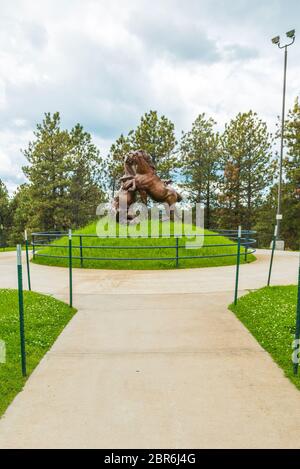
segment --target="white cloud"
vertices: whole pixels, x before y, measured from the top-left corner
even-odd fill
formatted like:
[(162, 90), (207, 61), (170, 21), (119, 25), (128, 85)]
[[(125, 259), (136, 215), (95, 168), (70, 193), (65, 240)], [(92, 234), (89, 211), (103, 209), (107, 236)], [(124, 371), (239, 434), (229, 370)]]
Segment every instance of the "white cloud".
[(25, 147), (29, 140), (33, 138), (32, 132), (28, 130), (25, 130), (18, 126), (0, 131), (0, 176), (6, 183), (11, 194), (16, 189), (18, 185), (25, 181), (21, 168), (27, 162), (20, 150)]
[[(165, 114), (175, 122), (178, 135), (182, 129), (187, 130), (200, 112), (206, 112), (217, 121), (220, 129), (238, 112), (253, 109), (264, 119), (273, 131), (281, 103), (283, 54), (271, 44), (270, 37), (294, 27), (299, 30), (300, 6), (298, 0), (290, 0), (287, 9), (285, 0), (237, 0), (230, 2), (223, 0), (152, 0), (151, 5), (145, 0), (94, 0), (78, 1), (22, 0), (11, 2), (0, 1), (1, 12), (0, 25), (0, 176), (11, 189), (24, 180), (21, 167), (25, 160), (19, 150), (25, 147), (37, 122), (42, 120), (44, 111), (61, 111), (63, 126), (70, 127), (79, 122), (94, 135), (102, 153), (106, 152), (114, 139), (136, 125), (141, 114), (153, 108)], [(300, 42), (298, 38), (289, 52), (287, 107), (291, 106), (294, 98), (299, 92), (300, 65), (298, 61)]]

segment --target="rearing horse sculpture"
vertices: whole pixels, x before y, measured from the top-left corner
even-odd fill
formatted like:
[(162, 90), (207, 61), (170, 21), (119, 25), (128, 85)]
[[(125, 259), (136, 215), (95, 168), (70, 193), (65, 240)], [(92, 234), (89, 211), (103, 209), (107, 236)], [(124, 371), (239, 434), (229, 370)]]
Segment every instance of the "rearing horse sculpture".
[[(126, 182), (134, 177), (135, 177), (135, 173), (131, 165), (127, 163), (126, 159), (125, 157), (124, 166), (124, 175), (120, 178), (121, 184), (120, 189), (117, 194), (114, 198), (112, 204), (112, 210), (116, 213), (118, 221), (124, 222), (126, 220), (128, 221), (133, 219), (135, 215), (130, 211), (130, 207), (136, 202), (137, 197), (137, 191), (129, 191), (126, 187)], [(140, 190), (139, 193), (143, 204), (147, 205), (147, 192)], [(127, 156), (129, 155), (135, 152), (130, 152)]]
[(164, 203), (169, 207), (169, 211), (175, 212), (175, 203), (182, 201), (182, 196), (173, 188), (167, 185), (170, 181), (162, 181), (156, 173), (155, 168), (149, 155), (145, 152), (141, 150), (130, 152), (125, 159), (125, 167), (131, 168), (130, 174), (126, 175), (122, 178), (123, 182), (123, 189), (132, 192), (138, 191), (149, 195), (154, 201)]

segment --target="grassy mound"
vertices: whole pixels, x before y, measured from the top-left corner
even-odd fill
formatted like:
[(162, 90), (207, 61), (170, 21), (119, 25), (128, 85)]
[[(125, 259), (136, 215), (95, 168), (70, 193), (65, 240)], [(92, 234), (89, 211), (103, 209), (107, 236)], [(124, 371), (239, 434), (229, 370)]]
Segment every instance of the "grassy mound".
[(286, 376), (300, 389), (300, 369), (297, 377), (293, 374), (292, 351), (292, 345), (295, 333), (296, 316), (297, 286), (275, 286), (273, 287), (266, 287), (246, 295), (240, 298), (237, 305), (230, 305), (230, 308), (248, 329), (264, 349), (271, 355), (274, 360), (283, 370)]
[[(83, 260), (83, 267), (88, 268), (111, 269), (172, 269), (176, 267), (176, 239), (174, 235), (181, 235), (182, 225), (178, 223), (161, 223), (151, 224), (146, 221), (141, 223), (139, 227), (129, 227), (122, 225), (117, 225), (117, 233), (120, 238), (101, 238), (96, 236), (97, 224), (93, 223), (82, 229), (73, 232), (72, 249), (74, 267), (80, 267), (80, 239), (76, 234), (89, 235), (82, 238), (82, 253), (84, 258), (90, 258)], [(204, 237), (180, 237), (178, 251), (179, 259), (178, 268), (186, 268), (231, 265), (236, 263), (236, 256), (237, 248), (235, 242), (223, 236), (218, 235), (205, 229), (204, 246), (191, 249), (187, 247), (186, 242), (192, 241), (199, 246)], [(68, 266), (68, 238), (64, 237), (52, 242), (50, 246), (37, 248), (38, 256), (32, 261), (39, 264), (62, 266)], [(244, 254), (245, 250), (242, 248), (241, 263), (255, 261), (255, 256), (249, 254), (246, 259)], [(169, 232), (172, 237), (148, 237), (151, 229), (151, 235), (163, 236)], [(128, 238), (128, 229), (131, 235), (144, 236), (139, 238)], [(102, 232), (106, 225), (106, 221), (102, 220)], [(203, 234), (203, 230), (197, 229), (194, 233)], [(141, 258), (144, 260), (129, 260), (128, 258)], [(205, 256), (202, 258), (191, 258), (194, 256)], [(99, 256), (101, 260), (91, 259)], [(112, 257), (114, 260), (107, 259)], [(58, 258), (54, 256), (63, 256)], [(185, 259), (181, 257), (190, 257)]]
[[(28, 375), (31, 373), (51, 346), (74, 314), (76, 310), (70, 307), (66, 304), (51, 297), (32, 292), (24, 291), (24, 311), (26, 343), (27, 365), (27, 371)], [(17, 393), (21, 391), (26, 380), (22, 375), (21, 370), (20, 347), (18, 300), (18, 290), (0, 289), (0, 340), (5, 342), (6, 352), (6, 363), (0, 363), (0, 415), (4, 412)]]

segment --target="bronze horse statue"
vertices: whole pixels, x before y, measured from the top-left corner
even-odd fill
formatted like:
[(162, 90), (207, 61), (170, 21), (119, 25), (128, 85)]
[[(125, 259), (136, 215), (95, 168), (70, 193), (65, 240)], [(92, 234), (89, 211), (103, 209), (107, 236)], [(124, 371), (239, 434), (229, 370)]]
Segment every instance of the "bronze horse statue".
[[(117, 215), (118, 221), (124, 220), (131, 220), (135, 217), (130, 211), (130, 207), (135, 203), (137, 199), (136, 194), (137, 196), (137, 191), (129, 191), (125, 186), (126, 181), (132, 179), (135, 175), (133, 168), (127, 163), (125, 157), (124, 166), (124, 175), (120, 178), (121, 184), (120, 189), (116, 195), (113, 200), (112, 207)], [(146, 206), (147, 202), (147, 193), (144, 191), (138, 191), (140, 195), (142, 201)]]
[[(151, 197), (154, 201), (167, 204), (169, 210), (174, 212), (176, 202), (180, 202), (182, 200), (182, 196), (173, 188), (168, 185), (170, 181), (162, 181), (156, 173), (154, 164), (153, 164), (149, 155), (145, 152), (141, 150), (129, 152), (125, 159), (125, 165), (132, 169), (131, 174), (126, 177), (126, 182), (124, 182), (124, 189), (129, 191), (136, 192), (134, 191), (144, 192)], [(133, 171), (134, 177), (132, 174)]]
[(113, 211), (117, 216), (117, 221), (124, 222), (128, 220), (132, 220), (135, 216), (130, 212), (130, 208), (136, 201), (136, 192), (129, 191), (124, 188), (124, 184), (122, 183), (121, 187), (117, 194), (114, 198), (112, 203), (112, 207)]
[(126, 156), (124, 162), (124, 176), (120, 177), (121, 185), (121, 189), (114, 199), (113, 206), (119, 216), (122, 211), (121, 207), (127, 206), (126, 213), (123, 209), (122, 219), (126, 215), (127, 219), (132, 221), (135, 217), (130, 212), (130, 207), (136, 200), (136, 194), (139, 193), (142, 201), (145, 205), (147, 202), (147, 196), (150, 196), (152, 200), (162, 203), (166, 205), (170, 216), (173, 220), (176, 212), (175, 204), (183, 199), (181, 195), (173, 188), (169, 186), (171, 180), (161, 180), (156, 173), (156, 170), (149, 154), (142, 150), (130, 151)]

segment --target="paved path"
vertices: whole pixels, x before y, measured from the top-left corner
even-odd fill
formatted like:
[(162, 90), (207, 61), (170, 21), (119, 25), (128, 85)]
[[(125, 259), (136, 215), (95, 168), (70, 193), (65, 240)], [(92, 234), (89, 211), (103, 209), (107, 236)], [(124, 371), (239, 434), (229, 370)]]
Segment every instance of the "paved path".
[[(0, 422), (0, 448), (141, 448), (300, 447), (300, 394), (227, 307), (232, 300), (235, 269), (230, 267), (165, 271), (110, 271), (74, 270), (74, 304), (79, 308), (77, 313), (29, 379), (23, 392), (18, 395)], [(66, 269), (32, 265), (32, 283), (35, 290), (52, 294), (67, 301), (68, 295), (68, 273)], [(241, 295), (247, 289), (258, 288), (266, 284), (269, 253), (260, 250), (257, 262), (241, 267)], [(298, 261), (296, 253), (276, 253), (274, 268), (273, 284), (296, 284)], [(2, 288), (16, 286), (14, 253), (0, 254), (0, 284)]]

